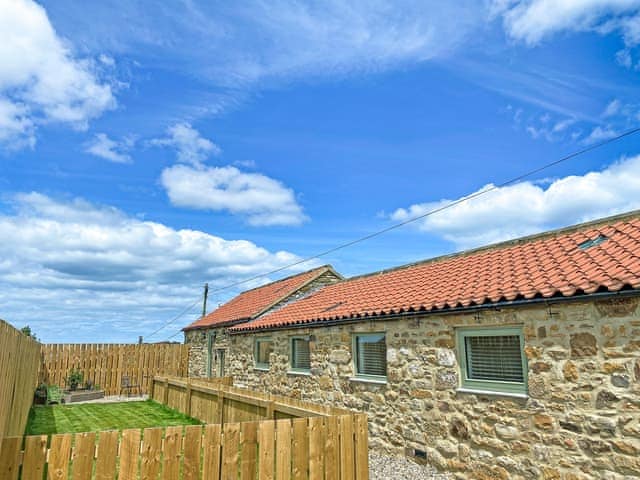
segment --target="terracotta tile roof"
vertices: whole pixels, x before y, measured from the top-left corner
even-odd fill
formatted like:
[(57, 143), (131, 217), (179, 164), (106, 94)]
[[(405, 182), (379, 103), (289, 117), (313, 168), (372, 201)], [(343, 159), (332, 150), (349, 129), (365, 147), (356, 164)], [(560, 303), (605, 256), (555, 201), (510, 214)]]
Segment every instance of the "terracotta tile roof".
[(604, 291), (617, 291), (625, 288), (640, 289), (640, 210), (625, 215), (495, 245), (342, 281), (326, 287), (303, 299), (253, 321), (233, 328), (232, 332), (281, 327), (319, 322), (353, 319), (421, 311), (439, 311), (534, 298), (565, 297)]
[(332, 266), (326, 265), (273, 282), (241, 293), (215, 310), (186, 327), (182, 330), (188, 330), (222, 325), (255, 318), (266, 310), (290, 296), (303, 287), (328, 271), (333, 271)]

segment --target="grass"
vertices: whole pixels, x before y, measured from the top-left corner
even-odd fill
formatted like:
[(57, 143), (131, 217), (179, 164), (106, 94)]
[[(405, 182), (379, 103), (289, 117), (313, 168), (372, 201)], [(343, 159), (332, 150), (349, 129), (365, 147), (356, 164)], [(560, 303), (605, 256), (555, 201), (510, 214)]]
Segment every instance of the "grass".
[(30, 435), (65, 433), (71, 433), (108, 430), (120, 430), (130, 428), (163, 427), (170, 426), (202, 424), (198, 420), (183, 414), (151, 400), (146, 401), (98, 404), (94, 403), (74, 405), (33, 406), (31, 410), (25, 434)]

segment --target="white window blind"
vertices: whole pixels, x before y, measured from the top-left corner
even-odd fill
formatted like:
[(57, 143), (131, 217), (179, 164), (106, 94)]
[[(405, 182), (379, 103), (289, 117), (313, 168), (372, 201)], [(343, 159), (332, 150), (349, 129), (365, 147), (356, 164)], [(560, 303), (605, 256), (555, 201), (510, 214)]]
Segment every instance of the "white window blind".
[(292, 347), (291, 358), (292, 368), (297, 369), (310, 370), (310, 355), (309, 342), (307, 339), (297, 338), (293, 338), (291, 342), (291, 349)]
[(361, 375), (386, 376), (386, 343), (384, 334), (370, 334), (366, 335), (358, 335), (355, 342), (356, 350), (356, 364), (357, 374)]
[(520, 340), (519, 335), (507, 335), (503, 336), (465, 336), (467, 378), (477, 380), (512, 382), (523, 382), (524, 378)]

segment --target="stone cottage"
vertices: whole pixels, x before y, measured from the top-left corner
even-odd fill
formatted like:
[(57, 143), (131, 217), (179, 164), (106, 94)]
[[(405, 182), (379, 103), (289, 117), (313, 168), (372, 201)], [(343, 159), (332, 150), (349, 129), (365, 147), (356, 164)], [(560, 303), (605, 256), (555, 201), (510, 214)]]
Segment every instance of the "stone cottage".
[[(640, 477), (640, 210), (615, 217), (331, 283), (281, 307), (228, 328), (226, 374), (234, 375), (236, 382), (258, 389), (369, 412), (371, 447), (391, 452), (403, 453), (464, 478), (626, 479)], [(193, 332), (187, 331), (187, 342), (193, 342)]]
[[(244, 292), (183, 329), (185, 333), (185, 343), (190, 344), (188, 370), (190, 377), (210, 377), (227, 375), (226, 357), (229, 347), (227, 333), (229, 327), (256, 319), (268, 312), (273, 311), (326, 285), (344, 278), (328, 264), (308, 271), (285, 278)], [(264, 358), (270, 356), (270, 351), (265, 350), (260, 353)]]

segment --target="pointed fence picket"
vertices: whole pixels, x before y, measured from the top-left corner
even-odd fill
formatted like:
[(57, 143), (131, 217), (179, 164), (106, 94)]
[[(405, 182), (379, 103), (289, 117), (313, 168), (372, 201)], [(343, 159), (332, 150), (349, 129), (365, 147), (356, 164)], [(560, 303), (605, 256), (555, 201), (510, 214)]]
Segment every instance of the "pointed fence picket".
[(52, 435), (48, 443), (46, 436), (8, 437), (3, 440), (0, 456), (0, 477), (4, 480), (45, 480), (45, 471), (48, 479), (97, 480), (136, 480), (140, 479), (187, 480), (273, 480), (278, 479), (327, 480), (368, 479), (367, 450), (367, 415), (354, 413), (346, 415), (274, 420), (216, 425), (137, 429), (85, 433)]

